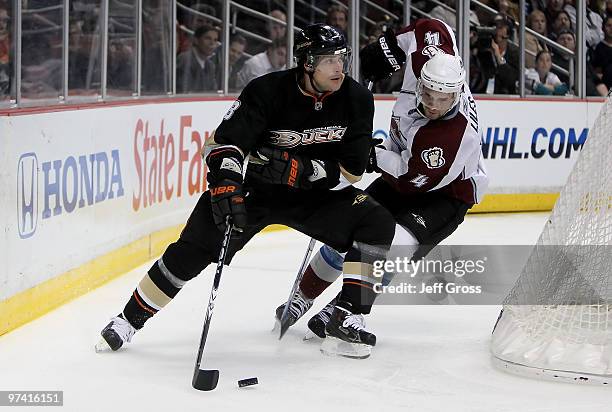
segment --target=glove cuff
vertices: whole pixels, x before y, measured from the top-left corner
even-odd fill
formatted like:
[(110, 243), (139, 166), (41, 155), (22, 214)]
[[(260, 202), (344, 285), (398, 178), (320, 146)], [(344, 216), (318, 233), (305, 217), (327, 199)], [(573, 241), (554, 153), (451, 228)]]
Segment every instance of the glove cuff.
[(308, 181), (312, 183), (313, 187), (321, 187), (329, 189), (335, 187), (340, 182), (340, 168), (338, 163), (334, 161), (324, 161), (316, 159), (311, 160), (313, 170), (312, 175), (308, 177)]
[(214, 185), (221, 180), (226, 179), (241, 183), (243, 182), (242, 167), (244, 162), (244, 158), (241, 152), (232, 146), (222, 146), (211, 151), (206, 158), (206, 163), (208, 166), (207, 180), (210, 185)]

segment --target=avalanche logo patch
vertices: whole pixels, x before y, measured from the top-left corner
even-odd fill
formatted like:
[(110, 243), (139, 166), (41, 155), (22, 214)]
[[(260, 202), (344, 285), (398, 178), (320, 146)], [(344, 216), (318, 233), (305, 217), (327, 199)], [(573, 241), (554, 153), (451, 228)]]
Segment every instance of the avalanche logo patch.
[(429, 149), (423, 150), (421, 154), (421, 158), (428, 168), (433, 169), (442, 167), (445, 163), (445, 160), (443, 156), (443, 150), (438, 147), (434, 147)]

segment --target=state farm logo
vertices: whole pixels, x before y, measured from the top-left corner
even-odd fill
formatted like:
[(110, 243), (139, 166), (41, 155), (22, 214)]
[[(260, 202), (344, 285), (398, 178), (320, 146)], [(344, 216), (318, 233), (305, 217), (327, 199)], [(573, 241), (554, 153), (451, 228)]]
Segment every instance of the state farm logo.
[(178, 198), (182, 197), (185, 191), (191, 196), (206, 190), (205, 167), (201, 154), (204, 142), (209, 136), (208, 130), (202, 137), (198, 131), (191, 129), (192, 123), (192, 115), (180, 116), (178, 134), (165, 130), (165, 121), (161, 120), (159, 127), (154, 129), (148, 121), (138, 120), (135, 127), (133, 141), (133, 159), (138, 181), (132, 197), (132, 209), (135, 211)]

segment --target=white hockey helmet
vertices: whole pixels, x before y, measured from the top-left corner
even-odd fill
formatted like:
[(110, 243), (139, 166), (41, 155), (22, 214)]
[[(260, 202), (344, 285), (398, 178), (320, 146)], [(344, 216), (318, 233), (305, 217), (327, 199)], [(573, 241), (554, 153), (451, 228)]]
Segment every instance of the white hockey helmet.
[(456, 106), (459, 101), (465, 82), (465, 72), (461, 58), (457, 56), (441, 52), (436, 54), (424, 64), (421, 70), (421, 74), (417, 82), (416, 91), (416, 98), (417, 110), (424, 116), (422, 112), (422, 107), (423, 99), (422, 95), (424, 87), (437, 92), (448, 93), (454, 93), (454, 99), (452, 105), (440, 116), (443, 116)]

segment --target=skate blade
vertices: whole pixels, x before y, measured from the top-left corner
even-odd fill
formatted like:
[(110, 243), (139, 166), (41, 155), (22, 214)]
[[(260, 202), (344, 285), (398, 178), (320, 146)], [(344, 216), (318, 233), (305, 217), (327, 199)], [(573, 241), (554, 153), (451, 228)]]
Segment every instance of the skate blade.
[(309, 330), (305, 335), (303, 338), (303, 341), (309, 341), (319, 337), (316, 334)]
[(304, 336), (303, 339), (303, 341), (321, 341), (325, 339), (325, 337), (321, 337), (317, 334), (312, 331), (313, 330), (308, 330)]
[(370, 356), (372, 347), (369, 345), (357, 343), (350, 343), (328, 335), (323, 341), (319, 350), (324, 354), (330, 356), (339, 356), (356, 359), (364, 359)]
[(101, 338), (97, 344), (94, 347), (96, 353), (106, 352), (109, 351), (109, 352), (112, 351), (112, 350), (104, 338)]

